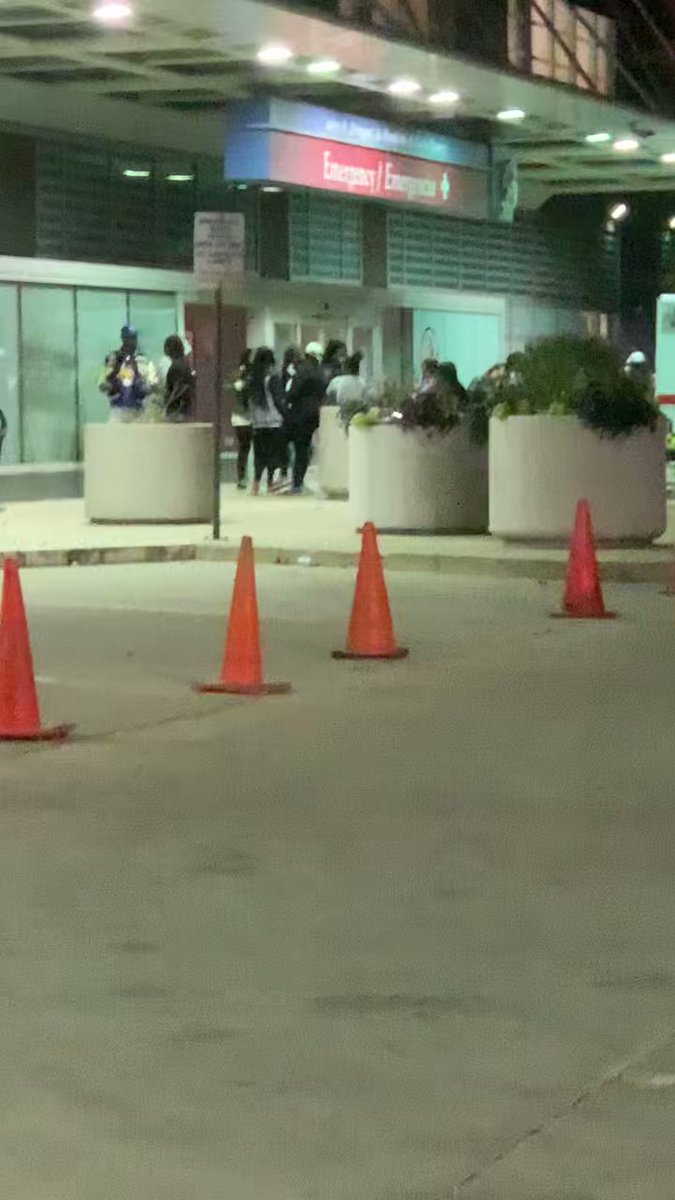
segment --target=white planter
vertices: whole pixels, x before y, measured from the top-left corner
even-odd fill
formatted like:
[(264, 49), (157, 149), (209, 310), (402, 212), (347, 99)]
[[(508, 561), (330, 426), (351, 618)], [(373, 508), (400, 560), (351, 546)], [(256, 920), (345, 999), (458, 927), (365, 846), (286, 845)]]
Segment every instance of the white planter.
[(492, 419), (490, 429), (490, 533), (507, 540), (568, 541), (578, 499), (589, 500), (597, 539), (606, 542), (649, 543), (664, 532), (666, 523), (665, 450), (665, 422), (661, 420), (656, 431), (640, 430), (627, 437), (602, 437), (582, 425), (575, 417), (540, 415)]
[(325, 406), (321, 408), (318, 438), (318, 460), (319, 482), (324, 493), (330, 497), (346, 497), (348, 493), (349, 477), (348, 435), (338, 417), (339, 410), (337, 406)]
[(88, 424), (85, 429), (85, 517), (95, 522), (204, 522), (210, 519), (212, 507), (213, 442), (211, 425), (192, 423), (135, 423)]
[(351, 510), (357, 527), (370, 520), (382, 531), (438, 532), (481, 532), (486, 530), (488, 509), (487, 448), (472, 444), (466, 428), (460, 427), (446, 434), (430, 433), (419, 430), (404, 431), (397, 425), (362, 427), (352, 424), (349, 431), (349, 489)]

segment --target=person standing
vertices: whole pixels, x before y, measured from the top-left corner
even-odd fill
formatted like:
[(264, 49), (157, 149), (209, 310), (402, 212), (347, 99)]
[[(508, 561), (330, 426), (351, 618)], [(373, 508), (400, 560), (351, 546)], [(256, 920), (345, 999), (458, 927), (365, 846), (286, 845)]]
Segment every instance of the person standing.
[(356, 412), (361, 403), (366, 408), (366, 384), (360, 375), (362, 356), (361, 352), (356, 352), (347, 359), (345, 373), (335, 376), (329, 384), (326, 393), (326, 403), (337, 405), (341, 409), (346, 408)]
[(280, 377), (275, 370), (275, 360), (272, 350), (261, 346), (255, 353), (244, 393), (244, 400), (249, 416), (253, 433), (254, 471), (253, 495), (258, 495), (263, 475), (267, 472), (268, 490), (272, 490), (275, 472), (280, 464), (282, 445), (284, 417), (284, 394)]
[(325, 394), (327, 384), (321, 363), (322, 348), (319, 342), (310, 342), (306, 347), (305, 358), (291, 384), (287, 396), (286, 428), (295, 453), (292, 494), (303, 495), (304, 483), (311, 456), (312, 439), (319, 424), (320, 407)]
[(164, 353), (171, 360), (165, 381), (164, 410), (167, 421), (182, 422), (190, 419), (194, 402), (196, 383), (196, 376), (185, 350), (185, 346), (180, 336), (172, 335), (164, 342)]
[(136, 420), (142, 411), (145, 399), (158, 389), (159, 381), (157, 371), (153, 363), (138, 351), (138, 333), (132, 325), (124, 325), (121, 331), (121, 345), (119, 349), (110, 353), (106, 358), (99, 386), (101, 391), (110, 398), (110, 421), (128, 422)]
[(251, 370), (252, 350), (246, 349), (240, 359), (237, 375), (233, 384), (234, 398), (231, 420), (237, 444), (237, 489), (245, 490), (246, 486), (248, 463), (252, 442), (253, 433), (249, 415), (244, 403), (245, 389)]
[(334, 378), (344, 374), (346, 364), (348, 355), (346, 344), (342, 341), (337, 339), (333, 339), (328, 342), (322, 359), (321, 366), (326, 388)]
[[(302, 359), (301, 351), (297, 346), (291, 345), (284, 352), (281, 369), (281, 379), (284, 396), (289, 392), (292, 382), (296, 375)], [(287, 427), (285, 425), (282, 432), (279, 469), (279, 488), (286, 490), (291, 461), (290, 442)]]

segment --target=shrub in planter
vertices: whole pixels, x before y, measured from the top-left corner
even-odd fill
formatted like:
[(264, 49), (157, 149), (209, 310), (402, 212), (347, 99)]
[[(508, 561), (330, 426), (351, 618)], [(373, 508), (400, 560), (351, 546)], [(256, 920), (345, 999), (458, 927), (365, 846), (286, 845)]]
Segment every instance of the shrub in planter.
[(490, 531), (498, 536), (515, 540), (567, 541), (578, 499), (587, 498), (591, 504), (597, 539), (607, 543), (648, 543), (665, 529), (665, 432), (648, 378), (627, 375), (615, 350), (602, 340), (556, 336), (534, 344), (477, 385), (477, 402), (486, 414), (504, 421), (492, 420), (490, 436)]
[(381, 530), (425, 533), (485, 531), (487, 522), (487, 449), (472, 444), (459, 412), (460, 389), (450, 371), (445, 379), (442, 374), (412, 395), (392, 385), (384, 390), (382, 406), (354, 416), (351, 422), (349, 488), (353, 515), (358, 526), (371, 519)]
[(493, 372), (470, 389), (469, 410), (477, 424), (485, 424), (491, 415), (505, 419), (513, 415), (572, 415), (601, 435), (617, 437), (645, 428), (654, 429), (659, 415), (649, 379), (626, 374), (620, 357), (613, 347), (600, 339), (558, 336), (543, 339), (528, 346), (523, 353), (512, 356), (501, 372)]

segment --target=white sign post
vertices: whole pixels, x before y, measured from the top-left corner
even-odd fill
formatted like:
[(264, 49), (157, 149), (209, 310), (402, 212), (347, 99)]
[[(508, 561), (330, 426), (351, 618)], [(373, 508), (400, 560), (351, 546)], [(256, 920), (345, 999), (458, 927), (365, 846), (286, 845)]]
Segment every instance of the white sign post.
[(215, 285), (215, 316), (216, 328), (215, 351), (214, 393), (213, 507), (212, 528), (214, 541), (220, 538), (220, 509), (223, 367), (222, 329), (223, 283), (227, 278), (242, 277), (245, 269), (245, 219), (243, 214), (223, 212), (207, 213), (199, 212), (194, 215), (194, 273), (198, 280)]

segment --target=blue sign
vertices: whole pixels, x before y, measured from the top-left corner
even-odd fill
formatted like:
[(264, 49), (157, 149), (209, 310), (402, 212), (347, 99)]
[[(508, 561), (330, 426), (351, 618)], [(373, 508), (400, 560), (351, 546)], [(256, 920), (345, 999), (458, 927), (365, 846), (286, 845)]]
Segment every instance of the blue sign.
[(228, 112), (228, 132), (230, 136), (253, 130), (286, 132), (388, 152), (445, 164), (489, 170), (489, 149), (487, 145), (454, 138), (445, 137), (426, 130), (393, 126), (365, 117), (341, 113), (318, 107), (273, 99), (236, 103), (230, 106)]

